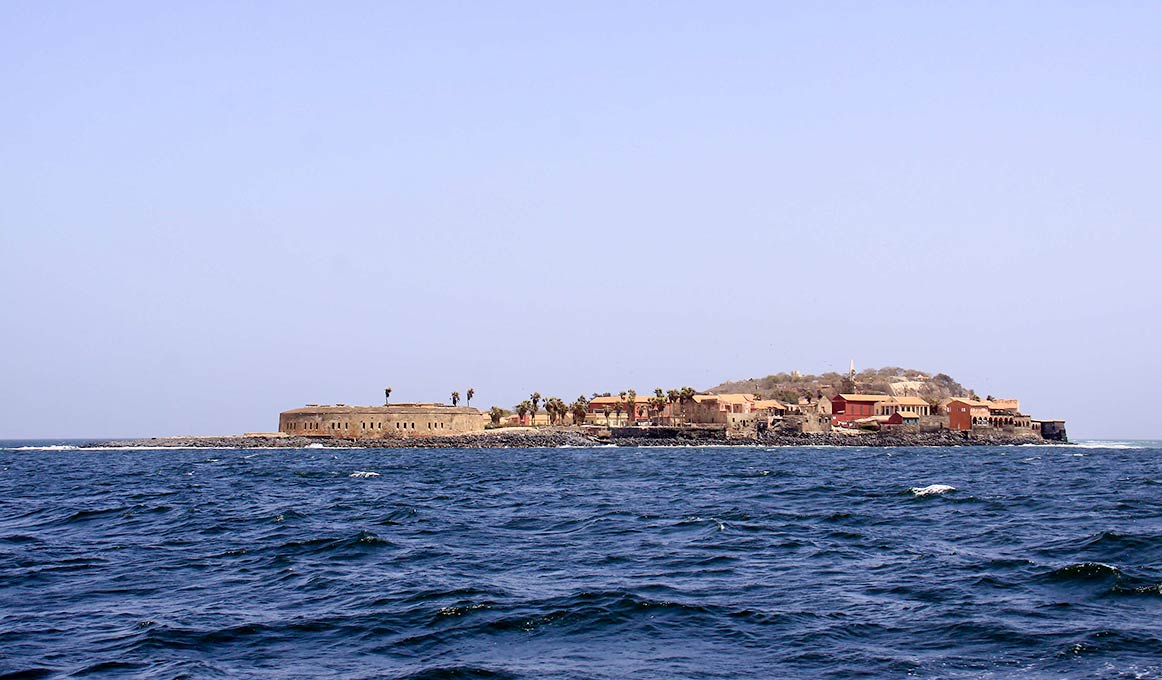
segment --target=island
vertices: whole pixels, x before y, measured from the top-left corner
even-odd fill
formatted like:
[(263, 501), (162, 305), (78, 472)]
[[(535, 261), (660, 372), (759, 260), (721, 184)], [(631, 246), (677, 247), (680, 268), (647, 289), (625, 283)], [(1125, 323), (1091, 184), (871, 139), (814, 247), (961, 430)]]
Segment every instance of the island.
[[(392, 388), (384, 390), (384, 405), (311, 404), (280, 412), (277, 431), (218, 437), (165, 437), (92, 443), (96, 446), (188, 447), (195, 446), (269, 447), (474, 448), (587, 446), (761, 445), (766, 446), (967, 446), (1068, 443), (1064, 420), (1038, 419), (1024, 413), (1017, 398), (980, 397), (945, 374), (890, 367), (856, 372), (853, 364), (847, 374), (805, 375), (795, 372), (725, 383), (701, 392), (690, 387), (639, 392), (633, 389), (580, 396), (570, 403), (535, 392), (510, 410), (494, 406), (486, 412), (460, 403), (460, 392), (453, 392), (449, 404), (427, 402), (389, 403)], [(469, 402), (476, 390), (468, 389)]]

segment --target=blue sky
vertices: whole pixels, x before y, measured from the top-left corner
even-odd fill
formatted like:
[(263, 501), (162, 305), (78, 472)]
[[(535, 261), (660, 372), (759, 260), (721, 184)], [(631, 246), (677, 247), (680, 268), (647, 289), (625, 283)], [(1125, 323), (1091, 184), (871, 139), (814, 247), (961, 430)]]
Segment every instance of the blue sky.
[(11, 3), (0, 4), (0, 187), (0, 284), (5, 323), (0, 338), (0, 437), (207, 434), (274, 429), (278, 411), (311, 402), (377, 403), (388, 384), (398, 400), (438, 400), (475, 386), (478, 406), (511, 405), (535, 390), (568, 399), (595, 391), (695, 386), (795, 369), (809, 372), (892, 364), (948, 373), (982, 393), (1018, 396), (1035, 416), (1068, 418), (1073, 437), (1162, 437), (1151, 399), (1162, 370), (1158, 354), (1162, 131), (1161, 5), (1147, 3), (833, 3), (816, 7), (769, 3), (252, 3)]

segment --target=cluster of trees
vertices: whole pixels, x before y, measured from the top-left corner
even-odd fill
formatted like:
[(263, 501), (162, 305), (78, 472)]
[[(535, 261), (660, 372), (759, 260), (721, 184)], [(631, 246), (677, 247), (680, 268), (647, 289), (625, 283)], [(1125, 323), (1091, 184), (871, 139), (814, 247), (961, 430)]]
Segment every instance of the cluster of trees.
[[(574, 423), (583, 422), (589, 406), (589, 400), (582, 395), (571, 403), (567, 403), (559, 397), (550, 397), (544, 400), (544, 408), (549, 417), (551, 425), (563, 425), (567, 416), (572, 414)], [(539, 392), (533, 392), (528, 399), (521, 402), (514, 407), (514, 411), (523, 421), (526, 416), (531, 416), (530, 422), (534, 422), (541, 406), (542, 396)], [(505, 414), (504, 410), (494, 406), (490, 411), (490, 417), (494, 425), (499, 423), (500, 419)]]
[[(618, 393), (619, 400), (603, 407), (602, 411), (607, 419), (627, 415), (634, 419), (645, 416), (658, 421), (667, 406), (686, 405), (692, 402), (697, 391), (691, 387), (687, 386), (677, 389), (664, 390), (660, 387), (655, 389), (652, 396), (642, 398), (633, 388)], [(544, 398), (539, 392), (533, 392), (528, 398), (515, 405), (512, 411), (518, 415), (522, 422), (534, 422), (543, 407), (552, 425), (563, 425), (571, 414), (573, 424), (582, 424), (589, 411), (591, 399), (581, 395), (569, 403), (557, 397)], [(499, 425), (502, 418), (510, 412), (495, 406), (488, 411), (492, 425)], [(613, 396), (609, 393), (593, 393), (592, 398)], [(671, 414), (678, 409), (671, 408)]]
[[(635, 420), (643, 415), (657, 422), (661, 420), (661, 415), (665, 412), (667, 405), (671, 406), (671, 415), (680, 409), (672, 408), (679, 405), (684, 409), (686, 405), (692, 402), (697, 392), (694, 388), (688, 386), (677, 389), (664, 390), (656, 387), (653, 394), (644, 401), (645, 406), (644, 411), (637, 408), (638, 396), (635, 390), (626, 390), (618, 393), (619, 401), (608, 404), (602, 409), (608, 421), (612, 415), (620, 419), (623, 414), (628, 414)], [(594, 398), (601, 396), (610, 397), (610, 392), (602, 395), (594, 394)]]

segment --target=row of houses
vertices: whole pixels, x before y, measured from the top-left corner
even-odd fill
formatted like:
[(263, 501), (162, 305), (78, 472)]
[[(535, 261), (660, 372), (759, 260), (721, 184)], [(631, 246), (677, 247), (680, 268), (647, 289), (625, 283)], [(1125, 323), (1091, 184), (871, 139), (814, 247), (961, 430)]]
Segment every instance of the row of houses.
[[(1035, 420), (1021, 411), (1017, 399), (978, 400), (967, 397), (950, 398), (935, 402), (918, 397), (881, 394), (843, 394), (815, 399), (804, 398), (795, 403), (761, 399), (751, 394), (714, 394), (698, 393), (681, 400), (661, 402), (650, 396), (639, 396), (632, 401), (624, 395), (595, 396), (588, 403), (584, 424), (603, 427), (660, 426), (720, 426), (734, 432), (782, 427), (804, 432), (824, 432), (836, 428), (863, 430), (901, 429), (915, 431), (979, 431), (986, 429), (1013, 435), (1042, 436), (1047, 439), (1064, 439), (1064, 420)], [(510, 416), (509, 425), (550, 425), (548, 414)], [(574, 424), (570, 415), (564, 424)]]
[(966, 397), (948, 398), (935, 403), (915, 397), (901, 397), (879, 394), (839, 394), (831, 398), (832, 426), (877, 429), (885, 427), (906, 427), (938, 429), (967, 432), (988, 429), (1008, 434), (1040, 436), (1046, 439), (1065, 439), (1065, 428), (1063, 420), (1039, 420), (1021, 412), (1018, 399), (998, 399), (982, 400)]
[(621, 395), (596, 396), (589, 401), (586, 423), (619, 427), (624, 426), (653, 424), (660, 425), (679, 425), (683, 424), (702, 425), (718, 424), (738, 427), (748, 422), (757, 420), (759, 415), (783, 415), (787, 409), (786, 404), (775, 400), (761, 400), (750, 394), (695, 394), (685, 401), (667, 402), (659, 408), (652, 404), (649, 397), (640, 398), (631, 404)]

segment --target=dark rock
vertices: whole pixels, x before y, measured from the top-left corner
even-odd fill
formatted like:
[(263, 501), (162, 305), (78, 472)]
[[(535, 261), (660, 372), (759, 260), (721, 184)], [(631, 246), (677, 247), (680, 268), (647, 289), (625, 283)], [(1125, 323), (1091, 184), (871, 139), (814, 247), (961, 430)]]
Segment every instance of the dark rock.
[(1058, 445), (1062, 443), (1035, 438), (1006, 436), (1001, 434), (980, 435), (943, 430), (929, 433), (905, 432), (872, 432), (855, 435), (835, 433), (804, 434), (772, 431), (744, 436), (729, 436), (723, 429), (649, 428), (614, 428), (609, 438), (603, 438), (571, 428), (545, 428), (538, 430), (491, 430), (485, 433), (437, 437), (396, 438), (376, 440), (358, 440), (309, 437), (175, 437), (87, 443), (89, 447), (208, 448), (266, 448), (297, 449), (317, 445), (342, 448), (530, 448), (571, 446), (580, 447), (609, 444), (625, 447), (718, 445), (723, 446), (850, 446), (901, 447), (926, 446), (983, 446), (1025, 444)]

